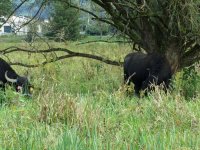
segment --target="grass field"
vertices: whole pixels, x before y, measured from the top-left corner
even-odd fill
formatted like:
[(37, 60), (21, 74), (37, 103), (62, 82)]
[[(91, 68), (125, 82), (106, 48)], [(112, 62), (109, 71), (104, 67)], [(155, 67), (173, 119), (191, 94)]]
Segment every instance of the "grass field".
[[(179, 150), (200, 149), (200, 96), (199, 92), (200, 82), (197, 82), (196, 93), (196, 97), (186, 100), (182, 93), (183, 89), (181, 86), (181, 72), (175, 77), (173, 89), (167, 95), (158, 89), (147, 97), (140, 99), (126, 95), (122, 86), (123, 80), (123, 72), (122, 68), (105, 64), (94, 60), (82, 58), (71, 58), (36, 68), (26, 68), (17, 66), (13, 66), (18, 73), (22, 75), (28, 72), (32, 83), (36, 88), (32, 99), (28, 99), (12, 91), (9, 87), (5, 94), (1, 93), (2, 106), (0, 108), (0, 149), (45, 150), (75, 150), (120, 149), (135, 150), (139, 149), (170, 150)], [(66, 47), (74, 51), (85, 52), (100, 55), (113, 59), (123, 61), (123, 57), (132, 49), (127, 45), (121, 44), (92, 43), (76, 46), (77, 42), (57, 43), (51, 42), (51, 47)], [(9, 56), (10, 60), (19, 62), (34, 63), (40, 62), (43, 56), (29, 55), (16, 53)], [(28, 47), (28, 45), (18, 39), (17, 43), (12, 41), (5, 42), (5, 38), (0, 44), (0, 49), (15, 45), (23, 47)], [(44, 43), (38, 42), (34, 46), (42, 49), (46, 47)]]

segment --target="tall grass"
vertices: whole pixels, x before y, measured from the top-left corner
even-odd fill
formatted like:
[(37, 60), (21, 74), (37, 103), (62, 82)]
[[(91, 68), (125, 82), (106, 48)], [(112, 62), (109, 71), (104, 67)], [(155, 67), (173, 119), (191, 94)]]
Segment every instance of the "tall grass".
[[(78, 58), (72, 58), (37, 68), (28, 69), (17, 66), (13, 66), (21, 75), (28, 71), (32, 82), (36, 88), (32, 99), (27, 99), (9, 88), (3, 96), (3, 104), (0, 108), (0, 149), (49, 149), (51, 150), (86, 149), (90, 150), (101, 149), (200, 149), (200, 106), (199, 95), (195, 96), (194, 101), (186, 101), (181, 92), (181, 88), (180, 84), (167, 94), (164, 93), (158, 89), (147, 97), (139, 99), (137, 97), (127, 96), (123, 89), (123, 74), (122, 68), (108, 65), (93, 60)], [(100, 54), (115, 59), (122, 60), (126, 53), (130, 52), (130, 47), (126, 45), (95, 43), (77, 46), (76, 43), (69, 42), (67, 46), (71, 49), (77, 51)], [(13, 57), (11, 55), (12, 60), (35, 63), (42, 58), (33, 55), (29, 57), (25, 55), (22, 60), (22, 54), (18, 54)], [(66, 47), (66, 43), (50, 43), (54, 46)], [(1, 49), (14, 43), (8, 43), (2, 46)], [(18, 46), (28, 46), (24, 44), (16, 43)], [(45, 47), (41, 42), (36, 44), (44, 47)], [(177, 77), (176, 81), (177, 83), (182, 79)]]

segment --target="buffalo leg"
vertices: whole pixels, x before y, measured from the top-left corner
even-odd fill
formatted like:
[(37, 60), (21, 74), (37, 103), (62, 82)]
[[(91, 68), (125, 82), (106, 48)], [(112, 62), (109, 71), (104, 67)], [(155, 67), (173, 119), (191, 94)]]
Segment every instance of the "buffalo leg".
[(137, 97), (141, 97), (140, 96), (141, 85), (136, 85), (134, 86), (135, 94)]
[(141, 90), (145, 91), (145, 95), (147, 95), (147, 92), (151, 90), (152, 90), (152, 86), (151, 88), (152, 84), (153, 84), (157, 85), (157, 81), (155, 76), (152, 75), (150, 76), (142, 83)]

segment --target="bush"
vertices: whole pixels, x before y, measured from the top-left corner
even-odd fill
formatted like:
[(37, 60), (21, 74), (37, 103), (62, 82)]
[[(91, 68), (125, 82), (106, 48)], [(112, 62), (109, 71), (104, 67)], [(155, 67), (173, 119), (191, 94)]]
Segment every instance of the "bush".
[(90, 35), (107, 35), (109, 32), (109, 26), (101, 23), (100, 24), (96, 23), (95, 24), (89, 25), (86, 30), (86, 33)]
[(183, 71), (181, 81), (182, 95), (186, 98), (184, 99), (189, 100), (196, 97), (198, 93), (198, 92), (200, 89), (199, 84), (200, 86), (200, 76), (195, 68), (195, 66), (192, 66), (188, 68), (184, 68)]

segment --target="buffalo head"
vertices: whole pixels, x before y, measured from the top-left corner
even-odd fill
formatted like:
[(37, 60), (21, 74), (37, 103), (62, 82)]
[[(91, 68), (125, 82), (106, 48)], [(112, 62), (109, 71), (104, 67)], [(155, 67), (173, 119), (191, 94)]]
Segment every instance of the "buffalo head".
[(18, 78), (12, 78), (8, 77), (7, 71), (8, 72), (7, 70), (5, 73), (5, 78), (8, 82), (13, 84), (13, 86), (14, 84), (17, 92), (22, 92), (22, 94), (29, 96), (31, 96), (33, 91), (33, 87), (30, 83), (27, 77), (19, 76), (16, 77)]

